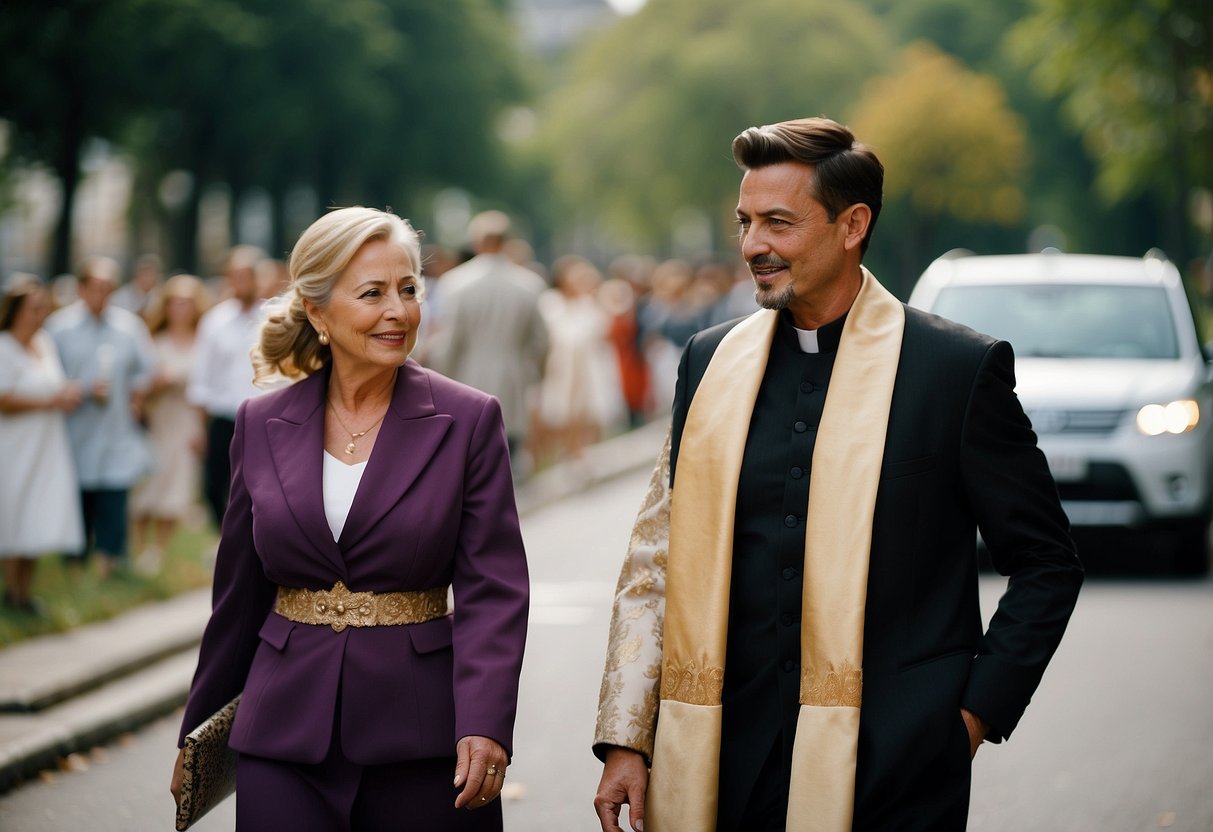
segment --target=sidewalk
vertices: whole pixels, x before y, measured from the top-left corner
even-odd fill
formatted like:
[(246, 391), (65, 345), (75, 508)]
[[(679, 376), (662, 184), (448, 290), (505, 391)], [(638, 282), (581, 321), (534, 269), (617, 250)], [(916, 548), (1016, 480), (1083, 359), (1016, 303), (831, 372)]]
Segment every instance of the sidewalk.
[[(200, 589), (163, 602), (146, 605), (107, 621), (81, 627), (68, 633), (32, 639), (0, 651), (0, 794), (73, 752), (85, 751), (173, 711), (184, 703), (195, 665), (197, 645), (210, 612), (210, 589)], [(523, 516), (609, 479), (653, 464), (667, 427), (661, 420), (589, 448), (583, 459), (556, 465), (533, 477), (517, 489), (518, 509)]]

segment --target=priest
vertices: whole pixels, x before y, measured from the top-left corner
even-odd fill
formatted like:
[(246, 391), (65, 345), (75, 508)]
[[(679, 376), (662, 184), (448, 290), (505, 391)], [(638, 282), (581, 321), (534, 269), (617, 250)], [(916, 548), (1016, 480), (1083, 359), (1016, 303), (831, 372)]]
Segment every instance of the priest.
[[(606, 765), (594, 805), (604, 832), (620, 830), (624, 804), (636, 832), (843, 832), (847, 830), (964, 830), (967, 821), (972, 760), (982, 742), (1001, 742), (1012, 734), (1064, 632), (1083, 577), (1050, 470), (1015, 392), (1012, 346), (898, 302), (862, 264), (882, 205), (883, 165), (847, 128), (823, 117), (750, 128), (733, 140), (733, 156), (743, 172), (737, 214), (741, 250), (753, 277), (759, 312), (696, 334), (682, 355), (670, 434), (638, 516), (616, 594), (593, 749)], [(1009, 585), (985, 631), (979, 607), (976, 544), (978, 531)]]

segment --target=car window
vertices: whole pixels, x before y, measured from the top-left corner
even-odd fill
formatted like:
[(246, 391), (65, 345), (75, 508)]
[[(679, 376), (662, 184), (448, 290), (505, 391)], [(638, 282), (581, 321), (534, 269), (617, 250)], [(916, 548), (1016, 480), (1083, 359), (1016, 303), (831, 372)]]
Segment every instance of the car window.
[(1020, 357), (1178, 359), (1179, 355), (1176, 330), (1165, 290), (1161, 287), (1078, 284), (953, 286), (942, 289), (931, 311), (999, 339), (1009, 341)]

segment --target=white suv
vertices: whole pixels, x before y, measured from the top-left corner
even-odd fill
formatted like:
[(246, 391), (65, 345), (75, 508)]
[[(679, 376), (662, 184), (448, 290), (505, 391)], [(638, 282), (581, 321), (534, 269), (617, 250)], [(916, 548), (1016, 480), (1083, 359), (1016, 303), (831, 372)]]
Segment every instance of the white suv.
[(1065, 254), (1051, 251), (1030, 255), (976, 256), (957, 250), (932, 262), (913, 290), (908, 303), (1011, 343), (1016, 353), (1017, 391), (1053, 472), (1066, 511), (1073, 527), (1122, 527), (1163, 531), (1173, 542), (1174, 566), (1183, 573), (1202, 574), (1208, 570), (1208, 534), (1213, 505), (1213, 365), (1201, 344), (1193, 315), (1176, 267), (1155, 250), (1140, 258)]

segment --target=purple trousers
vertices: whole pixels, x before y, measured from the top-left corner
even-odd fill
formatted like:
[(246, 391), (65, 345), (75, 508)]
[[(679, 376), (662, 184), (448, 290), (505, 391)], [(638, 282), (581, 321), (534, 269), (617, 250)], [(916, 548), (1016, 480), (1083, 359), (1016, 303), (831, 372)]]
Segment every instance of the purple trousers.
[(236, 832), (502, 832), (502, 815), (500, 799), (476, 810), (453, 808), (458, 791), (453, 786), (455, 757), (368, 766), (358, 765), (345, 759), (336, 736), (326, 760), (314, 765), (290, 763), (241, 754), (237, 775)]

